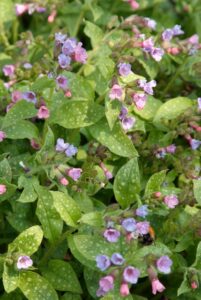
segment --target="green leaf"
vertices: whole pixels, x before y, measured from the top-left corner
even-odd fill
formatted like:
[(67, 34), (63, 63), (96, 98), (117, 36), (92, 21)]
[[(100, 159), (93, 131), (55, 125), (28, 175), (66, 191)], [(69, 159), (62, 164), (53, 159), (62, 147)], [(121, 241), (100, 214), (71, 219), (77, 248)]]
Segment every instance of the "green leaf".
[(9, 293), (15, 290), (18, 286), (19, 276), (19, 272), (15, 269), (14, 265), (7, 265), (5, 261), (4, 265), (3, 278), (3, 285), (6, 292)]
[(151, 59), (146, 60), (142, 59), (138, 59), (139, 63), (142, 65), (150, 79), (154, 79), (157, 75), (159, 70), (159, 64), (155, 61)]
[(65, 194), (61, 192), (53, 192), (52, 190), (51, 194), (52, 194), (54, 206), (56, 210), (60, 215), (63, 220), (64, 220), (66, 224), (73, 227), (77, 227), (77, 222), (80, 218), (81, 217), (81, 213), (79, 207), (75, 201), (68, 195)]
[(6, 158), (4, 159), (0, 162), (0, 178), (3, 177), (4, 177), (5, 180), (6, 178), (7, 182), (9, 182), (10, 184), (12, 177), (12, 171), (9, 163), (7, 159)]
[(84, 32), (91, 40), (92, 47), (95, 48), (95, 46), (100, 44), (103, 38), (103, 32), (101, 28), (94, 24), (88, 21), (85, 21), (86, 27), (85, 25)]
[(54, 242), (60, 235), (62, 231), (63, 226), (63, 222), (60, 217), (60, 216), (54, 206), (54, 203), (52, 195), (46, 188), (40, 186), (36, 188), (36, 189), (38, 196), (38, 201), (37, 205), (36, 214), (42, 225), (43, 230), (44, 232), (44, 236), (52, 242)]
[(109, 148), (110, 151), (120, 156), (127, 157), (134, 157), (138, 155), (136, 150), (132, 142), (126, 135), (119, 124), (115, 124), (112, 130), (110, 130), (109, 126), (106, 120), (103, 119), (96, 124), (90, 127), (90, 132), (92, 136), (100, 142), (100, 143)]
[(54, 88), (55, 86), (55, 82), (54, 80), (47, 77), (48, 76), (42, 76), (44, 77), (37, 78), (31, 87), (31, 91), (38, 93), (40, 92), (42, 93), (44, 89), (50, 88)]
[(5, 128), (4, 127), (4, 132), (5, 132), (7, 137), (11, 139), (23, 139), (28, 138), (26, 139), (31, 139), (33, 138), (38, 139), (38, 130), (36, 126), (32, 123), (28, 121), (24, 120), (20, 120), (9, 126)]
[(21, 232), (27, 229), (33, 225), (33, 219), (32, 221), (33, 215), (33, 209), (30, 204), (27, 203), (25, 204), (15, 201), (14, 204), (12, 200), (13, 211), (12, 213), (10, 212), (8, 216), (6, 218), (9, 223), (17, 232)]
[(78, 294), (76, 294), (68, 292), (64, 294), (61, 298), (61, 300), (82, 300), (81, 296)]
[(167, 170), (163, 170), (161, 171), (156, 173), (151, 176), (148, 181), (146, 186), (145, 193), (145, 197), (147, 197), (152, 194), (152, 193), (157, 192), (161, 190), (161, 185), (165, 179)]
[(5, 128), (16, 123), (17, 121), (25, 119), (31, 118), (37, 115), (37, 109), (36, 109), (34, 104), (26, 101), (24, 100), (20, 100), (22, 101), (19, 101), (9, 110), (4, 119), (2, 128)]
[(135, 114), (139, 116), (143, 119), (149, 121), (147, 120), (152, 120), (155, 116), (157, 112), (161, 106), (162, 104), (160, 100), (153, 98), (155, 97), (149, 96), (147, 102), (145, 106), (142, 110), (139, 110), (134, 106), (133, 105)]
[(183, 97), (179, 97), (169, 100), (162, 105), (157, 111), (153, 121), (154, 125), (158, 128), (162, 130), (168, 130), (168, 121), (176, 118), (182, 114), (193, 105), (193, 101), (190, 99)]
[(85, 213), (80, 220), (80, 222), (86, 224), (97, 227), (100, 227), (104, 225), (103, 218), (102, 214), (99, 212), (91, 212), (89, 213)]
[(136, 201), (141, 188), (140, 183), (140, 176), (137, 158), (133, 158), (120, 168), (115, 178), (114, 185), (114, 191), (115, 197), (119, 204), (124, 208), (126, 208)]
[(18, 187), (21, 188), (23, 187), (24, 189), (19, 198), (17, 201), (24, 203), (34, 202), (37, 198), (37, 195), (35, 191), (34, 186), (40, 185), (39, 184), (38, 180), (36, 177), (28, 178), (24, 176), (21, 176), (19, 179), (18, 183)]
[(79, 260), (82, 264), (91, 268), (97, 270), (96, 263), (95, 259), (97, 255), (102, 254), (108, 255), (110, 257), (113, 253), (117, 252), (121, 252), (121, 246), (117, 243), (109, 243), (103, 239), (103, 237), (96, 235), (97, 236), (87, 235), (75, 234), (68, 237), (68, 241), (70, 249), (75, 258)]
[(0, 195), (0, 202), (4, 201), (10, 198), (12, 197), (10, 196), (13, 196), (15, 192), (17, 187), (14, 185), (8, 182), (3, 178), (0, 178), (0, 184), (5, 185), (6, 187), (6, 191), (5, 193)]
[(118, 120), (118, 118), (121, 108), (122, 104), (117, 100), (112, 101), (108, 100), (106, 100), (105, 107), (106, 112), (106, 116), (110, 129), (112, 130), (116, 121)]
[(58, 298), (57, 294), (49, 282), (44, 278), (38, 274), (30, 271), (25, 271), (27, 272), (21, 272), (20, 274), (19, 283), (19, 287), (28, 300), (58, 300)]
[[(93, 87), (90, 81), (81, 76), (77, 74), (65, 71), (62, 74), (66, 76), (68, 78), (69, 82), (69, 88), (71, 92), (72, 96), (71, 99), (73, 100), (77, 100), (93, 101), (95, 95)], [(65, 96), (65, 102), (68, 101)]]
[(192, 290), (189, 284), (188, 277), (188, 272), (186, 271), (184, 275), (184, 278), (180, 286), (177, 291), (177, 296), (181, 296), (180, 295), (185, 293), (192, 292)]
[(24, 231), (10, 244), (9, 243), (8, 250), (10, 252), (17, 251), (22, 254), (30, 256), (37, 251), (42, 241), (43, 235), (43, 233), (40, 227), (41, 226), (35, 225), (37, 226), (33, 226)]
[(42, 269), (42, 273), (44, 277), (48, 280), (53, 287), (54, 288), (59, 291), (68, 291), (76, 293), (82, 293), (82, 290), (76, 274), (72, 267), (69, 263), (56, 259), (49, 261), (48, 266)]
[(43, 141), (41, 149), (37, 152), (36, 157), (36, 159), (40, 162), (42, 162), (43, 158), (43, 155), (46, 155), (48, 151), (50, 151), (54, 149), (54, 145), (55, 141), (54, 138), (54, 134), (50, 127), (48, 125), (44, 133), (44, 136)]
[(195, 262), (193, 263), (192, 267), (194, 267), (199, 270), (201, 269), (201, 242), (199, 242), (197, 247), (196, 256)]
[(51, 119), (50, 117), (50, 122), (58, 124), (63, 127), (66, 128), (79, 128), (89, 126), (95, 123), (101, 119), (103, 117), (104, 113), (102, 106), (85, 101), (81, 100), (71, 100), (61, 105), (55, 112)]
[(0, 25), (4, 24), (2, 23), (7, 23), (13, 21), (15, 19), (14, 6), (12, 1), (10, 0), (1, 0), (0, 3)]
[(193, 180), (193, 188), (194, 196), (197, 202), (197, 203), (201, 205), (201, 180)]

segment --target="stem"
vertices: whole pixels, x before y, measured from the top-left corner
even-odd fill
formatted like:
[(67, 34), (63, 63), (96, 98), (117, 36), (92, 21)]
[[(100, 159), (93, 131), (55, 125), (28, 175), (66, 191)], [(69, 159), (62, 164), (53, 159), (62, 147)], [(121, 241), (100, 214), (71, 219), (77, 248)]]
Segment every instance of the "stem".
[(172, 87), (172, 85), (174, 85), (176, 80), (180, 74), (181, 69), (182, 69), (184, 64), (185, 64), (188, 57), (187, 56), (184, 60), (184, 61), (178, 68), (176, 72), (167, 85), (162, 94), (162, 99)]
[(59, 245), (60, 244), (66, 239), (68, 235), (72, 234), (72, 233), (77, 230), (74, 228), (72, 229), (70, 229), (64, 232), (59, 239), (54, 242), (48, 249), (45, 253), (44, 255), (39, 262), (38, 265), (41, 266), (46, 264), (48, 260), (56, 250)]
[(85, 10), (84, 7), (80, 14), (78, 19), (75, 25), (75, 27), (72, 35), (75, 37), (76, 37), (79, 31), (79, 29), (82, 23), (85, 13)]

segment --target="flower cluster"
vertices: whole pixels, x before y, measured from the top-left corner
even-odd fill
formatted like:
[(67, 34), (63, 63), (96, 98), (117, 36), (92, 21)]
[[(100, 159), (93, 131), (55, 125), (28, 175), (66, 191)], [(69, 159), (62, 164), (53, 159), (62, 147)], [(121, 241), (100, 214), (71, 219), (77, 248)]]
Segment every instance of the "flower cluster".
[(75, 38), (67, 37), (67, 35), (59, 32), (55, 34), (55, 46), (58, 52), (59, 52), (58, 59), (59, 66), (63, 69), (68, 69), (72, 61), (78, 62), (84, 64), (86, 63), (87, 58), (87, 54), (86, 50), (82, 47), (82, 43), (81, 42), (77, 42)]
[(58, 138), (57, 141), (56, 146), (55, 148), (57, 152), (65, 153), (67, 157), (71, 157), (75, 155), (77, 153), (78, 149), (74, 145), (67, 143), (64, 142), (64, 139), (60, 138)]
[(169, 41), (175, 36), (181, 35), (185, 33), (183, 32), (185, 31), (181, 30), (181, 26), (180, 25), (176, 25), (171, 29), (169, 28), (165, 30), (162, 34), (162, 39), (165, 41)]
[(160, 159), (165, 157), (168, 154), (174, 154), (176, 151), (176, 146), (174, 144), (170, 144), (172, 145), (169, 145), (165, 147), (161, 147), (156, 150), (155, 153), (156, 158)]
[(26, 13), (28, 13), (30, 15), (34, 13), (35, 12), (40, 13), (44, 13), (46, 10), (46, 8), (36, 3), (29, 3), (21, 4), (17, 3), (16, 5), (15, 3), (15, 11), (17, 16), (20, 16)]

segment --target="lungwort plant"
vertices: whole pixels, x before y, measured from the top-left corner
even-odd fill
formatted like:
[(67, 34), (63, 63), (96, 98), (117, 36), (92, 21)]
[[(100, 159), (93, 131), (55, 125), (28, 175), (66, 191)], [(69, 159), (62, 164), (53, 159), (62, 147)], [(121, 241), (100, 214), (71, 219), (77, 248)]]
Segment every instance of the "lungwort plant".
[(112, 300), (201, 300), (201, 169), (200, 160), (201, 138), (201, 43), (201, 5), (199, 0), (188, 1), (174, 0), (82, 0), (72, 1), (62, 0), (28, 1), (0, 0), (0, 215), (0, 271), (1, 279), (0, 292), (2, 300), (89, 300), (93, 299)]

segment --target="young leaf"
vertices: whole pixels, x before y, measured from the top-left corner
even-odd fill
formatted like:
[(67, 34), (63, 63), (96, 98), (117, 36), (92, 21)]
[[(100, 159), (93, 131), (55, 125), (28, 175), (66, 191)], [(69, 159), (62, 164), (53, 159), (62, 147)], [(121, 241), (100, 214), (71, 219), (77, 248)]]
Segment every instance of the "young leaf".
[(123, 131), (123, 130), (118, 123), (114, 125), (113, 129), (111, 131), (106, 120), (102, 120), (89, 128), (90, 132), (92, 136), (96, 139), (102, 144), (109, 148), (110, 151), (120, 156), (127, 157), (133, 157), (137, 156), (137, 152), (133, 144)]
[(70, 263), (66, 262), (56, 259), (49, 261), (48, 266), (42, 269), (42, 273), (44, 277), (48, 280), (55, 289), (59, 291), (68, 291), (76, 293), (82, 293), (82, 290), (79, 282), (77, 278), (77, 276)]
[(30, 271), (25, 271), (27, 272), (21, 272), (20, 274), (19, 281), (18, 285), (21, 290), (25, 296), (28, 300), (58, 300), (58, 298), (57, 294), (50, 283), (44, 278), (38, 274)]
[(43, 235), (43, 233), (41, 229), (38, 225), (31, 227), (21, 233), (20, 234), (13, 242), (9, 244), (8, 248), (8, 252), (18, 251), (19, 253), (30, 256), (37, 251), (42, 241)]
[(52, 242), (56, 240), (58, 238), (62, 231), (63, 226), (63, 222), (60, 217), (60, 216), (54, 206), (54, 203), (52, 195), (46, 188), (42, 187), (37, 187), (36, 192), (37, 190), (38, 197), (38, 201), (37, 205), (36, 214), (40, 221), (44, 232), (44, 236)]
[(130, 204), (135, 202), (137, 200), (137, 196), (139, 193), (141, 188), (140, 183), (140, 176), (137, 158), (133, 158), (120, 168), (115, 178), (114, 185), (114, 192), (116, 199), (123, 208), (127, 208)]
[(77, 222), (80, 218), (81, 217), (81, 213), (79, 207), (75, 201), (68, 195), (65, 194), (61, 192), (56, 192), (52, 191), (51, 194), (53, 198), (53, 203), (56, 210), (60, 215), (63, 220), (64, 220), (66, 224), (73, 227), (77, 227)]

